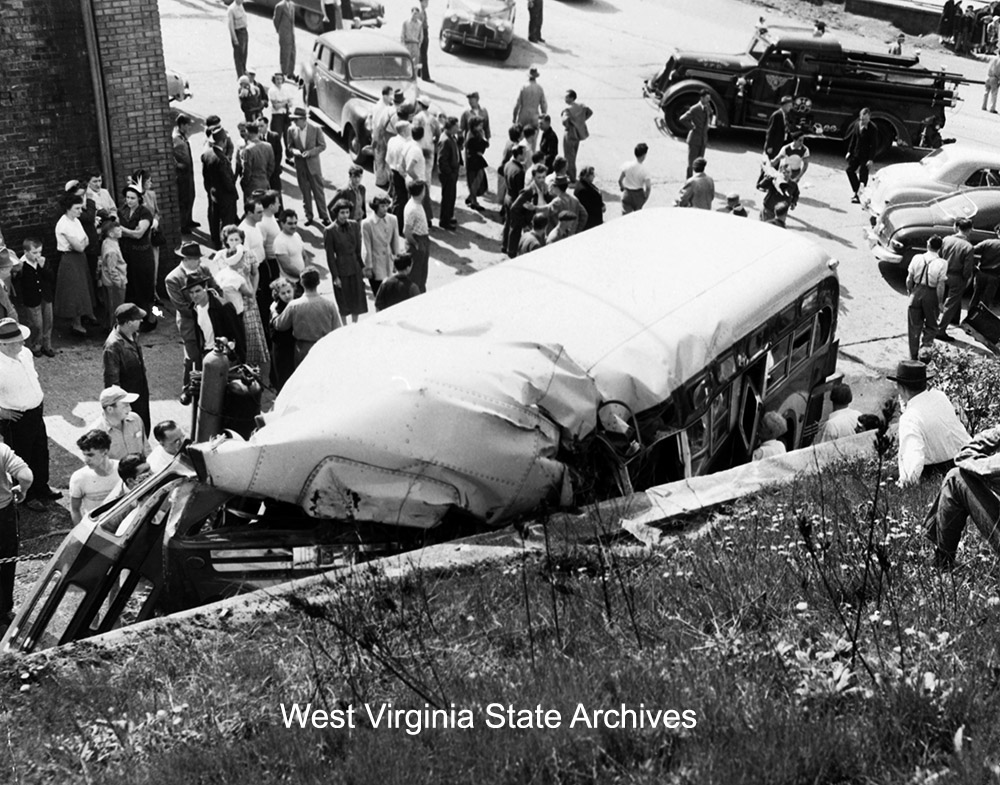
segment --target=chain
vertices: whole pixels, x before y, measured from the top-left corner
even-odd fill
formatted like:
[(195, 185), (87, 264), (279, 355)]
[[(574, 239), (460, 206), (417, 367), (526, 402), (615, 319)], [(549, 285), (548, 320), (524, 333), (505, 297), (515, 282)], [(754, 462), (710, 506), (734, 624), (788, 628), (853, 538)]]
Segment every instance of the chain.
[(31, 561), (48, 559), (55, 555), (56, 551), (55, 551), (10, 557), (0, 559), (0, 565), (15, 563), (19, 561)]

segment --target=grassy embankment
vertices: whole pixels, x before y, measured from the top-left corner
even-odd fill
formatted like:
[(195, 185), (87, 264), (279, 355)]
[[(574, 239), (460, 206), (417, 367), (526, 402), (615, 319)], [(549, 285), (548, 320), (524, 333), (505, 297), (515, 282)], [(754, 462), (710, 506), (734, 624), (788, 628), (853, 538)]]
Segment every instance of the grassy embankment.
[[(994, 782), (1000, 780), (997, 628), (1000, 616), (997, 561), (974, 529), (966, 533), (957, 570), (939, 575), (928, 563), (921, 522), (937, 483), (901, 492), (886, 475), (895, 462), (890, 452), (713, 512), (714, 526), (703, 536), (657, 552), (615, 549), (608, 541), (570, 545), (554, 531), (547, 551), (499, 565), (441, 573), (421, 573), (393, 583), (369, 571), (322, 607), (303, 598), (285, 611), (250, 624), (179, 629), (111, 653), (84, 650), (72, 661), (56, 659), (30, 670), (9, 662), (0, 674), (0, 714), (7, 743), (0, 746), (4, 782), (179, 783), (353, 782), (358, 783), (605, 783)], [(404, 709), (469, 709), (475, 728), (406, 730), (369, 727), (363, 704)], [(695, 727), (615, 728), (572, 720), (580, 703), (590, 712), (621, 707), (695, 712)], [(996, 363), (978, 369), (952, 365), (944, 382), (969, 407), (974, 427), (995, 414)], [(281, 706), (297, 702), (330, 711), (356, 706), (356, 729), (284, 728)], [(490, 703), (560, 711), (562, 725), (554, 729), (488, 728)]]

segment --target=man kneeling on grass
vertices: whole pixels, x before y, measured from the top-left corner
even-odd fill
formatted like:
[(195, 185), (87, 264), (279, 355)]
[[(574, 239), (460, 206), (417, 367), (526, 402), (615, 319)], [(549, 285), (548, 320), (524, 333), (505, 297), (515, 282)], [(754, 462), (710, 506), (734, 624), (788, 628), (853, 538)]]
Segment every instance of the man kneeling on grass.
[(937, 497), (930, 507), (926, 519), (927, 528), (926, 535), (935, 545), (934, 565), (943, 569), (949, 569), (954, 565), (956, 550), (969, 516), (995, 551), (1000, 554), (1000, 462), (1000, 426), (979, 433), (955, 455), (955, 467), (948, 472)]

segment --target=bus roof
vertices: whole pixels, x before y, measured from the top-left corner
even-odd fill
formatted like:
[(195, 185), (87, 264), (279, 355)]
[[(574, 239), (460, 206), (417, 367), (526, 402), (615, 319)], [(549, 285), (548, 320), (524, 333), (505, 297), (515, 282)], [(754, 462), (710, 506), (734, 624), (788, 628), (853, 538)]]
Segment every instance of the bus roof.
[(528, 342), (562, 346), (570, 358), (589, 372), (605, 400), (624, 400), (637, 411), (659, 404), (712, 360), (818, 282), (832, 275), (829, 255), (815, 243), (791, 231), (734, 216), (695, 209), (661, 208), (639, 211), (518, 258), (506, 261), (464, 280), (393, 307), (370, 320), (371, 325), (390, 325), (421, 333), (477, 336), (469, 351), (483, 351), (486, 343)]

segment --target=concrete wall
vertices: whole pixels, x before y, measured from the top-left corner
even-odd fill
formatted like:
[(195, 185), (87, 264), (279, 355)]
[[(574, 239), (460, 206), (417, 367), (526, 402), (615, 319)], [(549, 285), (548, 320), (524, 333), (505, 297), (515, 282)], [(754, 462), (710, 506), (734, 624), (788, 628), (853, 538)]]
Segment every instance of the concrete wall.
[[(0, 5), (0, 140), (4, 155), (0, 161), (0, 225), (8, 245), (18, 251), (24, 236), (41, 236), (48, 252), (54, 252), (53, 228), (59, 214), (56, 203), (66, 181), (104, 170), (92, 69), (96, 64), (103, 82), (109, 127), (111, 171), (105, 171), (105, 184), (118, 200), (129, 172), (141, 166), (154, 174), (163, 227), (171, 244), (179, 243), (176, 189), (174, 185), (170, 135), (172, 118), (167, 98), (158, 9), (154, 0), (17, 0), (1, 0)], [(83, 13), (91, 6), (97, 34), (97, 58), (88, 50)]]

